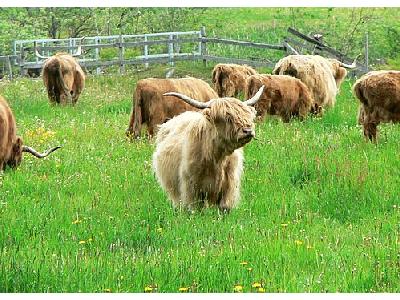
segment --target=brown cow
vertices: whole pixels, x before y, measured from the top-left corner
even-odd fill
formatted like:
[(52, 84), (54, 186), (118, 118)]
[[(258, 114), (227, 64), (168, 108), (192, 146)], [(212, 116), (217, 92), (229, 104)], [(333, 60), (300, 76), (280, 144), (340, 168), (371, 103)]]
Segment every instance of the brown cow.
[(390, 71), (373, 71), (366, 74), (356, 81), (353, 87), (353, 94), (359, 99), (360, 103), (358, 118), (358, 122), (363, 125), (364, 136), (370, 140), (376, 143), (377, 135), (377, 126), (382, 122), (391, 122), (395, 123), (400, 122), (400, 71), (388, 70)]
[(246, 65), (228, 64), (217, 64), (214, 68), (212, 72), (212, 81), (214, 85), (214, 89), (216, 90), (219, 97), (237, 97), (241, 91), (244, 92), (245, 88), (245, 81), (247, 77), (251, 75), (258, 74), (256, 70)]
[(163, 97), (164, 93), (172, 91), (183, 93), (199, 100), (205, 102), (218, 97), (215, 91), (203, 80), (189, 77), (177, 79), (160, 79), (154, 78), (142, 79), (137, 82), (129, 124), (126, 134), (131, 137), (139, 137), (141, 133), (141, 128), (142, 124), (147, 124), (148, 136), (153, 136), (157, 126), (163, 123), (177, 115), (189, 110), (197, 110), (192, 106), (187, 104), (173, 97)]
[(0, 171), (5, 169), (7, 166), (12, 168), (16, 168), (21, 162), (22, 158), (22, 152), (28, 152), (39, 158), (45, 157), (60, 147), (60, 145), (47, 151), (46, 153), (42, 154), (31, 148), (23, 145), (22, 139), (18, 136), (16, 136), (16, 124), (15, 119), (11, 110), (4, 98), (0, 96)]
[(262, 93), (263, 86), (254, 97), (244, 102), (234, 98), (223, 98), (213, 99), (206, 103), (201, 102), (178, 93), (169, 93), (165, 95), (177, 97), (202, 111), (187, 111), (161, 125), (156, 138), (157, 145), (153, 157), (153, 168), (160, 184), (171, 200), (174, 206), (191, 209), (212, 205), (216, 205), (223, 211), (228, 211), (238, 204), (240, 196), (240, 184), (243, 167), (243, 146), (251, 141), (255, 134), (255, 127), (254, 120), (257, 112), (252, 107), (258, 100)]
[(63, 104), (70, 103), (75, 104), (84, 88), (85, 82), (85, 75), (77, 60), (73, 57), (81, 55), (81, 45), (77, 52), (73, 55), (65, 53), (58, 53), (48, 58), (40, 55), (36, 48), (36, 55), (40, 58), (47, 58), (43, 66), (42, 77), (43, 75), (43, 80), (48, 92), (48, 97), (51, 103)]
[(247, 78), (245, 93), (245, 98), (248, 99), (254, 96), (263, 84), (265, 87), (263, 94), (258, 102), (254, 106), (257, 112), (257, 116), (264, 118), (265, 114), (276, 115), (280, 116), (284, 122), (289, 122), (292, 117), (298, 116), (302, 119), (306, 117), (312, 106), (313, 100), (307, 86), (298, 79), (287, 75), (272, 75), (261, 74), (257, 75), (252, 75)]

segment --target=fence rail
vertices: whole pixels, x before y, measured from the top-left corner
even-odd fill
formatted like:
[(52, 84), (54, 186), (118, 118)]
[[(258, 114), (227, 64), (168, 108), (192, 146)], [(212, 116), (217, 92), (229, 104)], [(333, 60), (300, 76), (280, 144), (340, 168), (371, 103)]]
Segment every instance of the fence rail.
[[(14, 77), (12, 68), (18, 68), (21, 76), (34, 72), (38, 73), (43, 66), (44, 60), (37, 57), (34, 52), (38, 51), (43, 56), (50, 56), (60, 51), (73, 53), (77, 50), (78, 46), (82, 46), (82, 55), (78, 61), (84, 68), (94, 68), (98, 75), (104, 67), (119, 66), (121, 74), (125, 72), (125, 66), (143, 64), (147, 67), (152, 63), (168, 63), (172, 65), (177, 61), (203, 61), (206, 65), (207, 61), (246, 64), (256, 67), (273, 67), (275, 62), (265, 58), (261, 59), (248, 57), (224, 57), (211, 51), (216, 48), (210, 45), (233, 46), (234, 51), (240, 48), (265, 49), (282, 52), (282, 57), (289, 54), (296, 54), (297, 49), (320, 49), (326, 51), (331, 55), (338, 56), (343, 59), (350, 60), (339, 52), (289, 27), (288, 32), (295, 37), (301, 39), (300, 41), (288, 36), (281, 44), (270, 44), (257, 42), (236, 40), (214, 37), (206, 37), (205, 26), (198, 31), (173, 32), (133, 35), (98, 36), (81, 38), (21, 40), (13, 41), (13, 55), (7, 56), (0, 56), (0, 68), (3, 63), (3, 73), (8, 73), (10, 78)], [(108, 53), (109, 59), (101, 59), (100, 54), (107, 49), (116, 49), (112, 53)]]

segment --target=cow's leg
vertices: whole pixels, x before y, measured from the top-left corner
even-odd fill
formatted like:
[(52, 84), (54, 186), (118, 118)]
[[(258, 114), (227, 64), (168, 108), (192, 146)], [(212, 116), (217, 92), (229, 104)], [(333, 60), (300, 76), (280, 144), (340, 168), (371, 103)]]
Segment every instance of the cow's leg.
[(365, 138), (373, 142), (374, 143), (376, 143), (377, 139), (377, 127), (378, 123), (374, 122), (365, 122), (363, 125), (363, 129)]
[(133, 133), (133, 127), (135, 119), (134, 116), (135, 112), (134, 111), (134, 107), (132, 107), (132, 108), (129, 121), (128, 128), (126, 130), (126, 135), (129, 137), (131, 137)]
[(183, 180), (181, 181), (180, 186), (181, 199), (180, 199), (182, 206), (186, 207), (190, 210), (194, 210), (202, 207), (204, 203), (204, 201), (200, 196), (197, 191), (196, 192), (195, 186), (190, 179), (190, 176), (184, 176)]

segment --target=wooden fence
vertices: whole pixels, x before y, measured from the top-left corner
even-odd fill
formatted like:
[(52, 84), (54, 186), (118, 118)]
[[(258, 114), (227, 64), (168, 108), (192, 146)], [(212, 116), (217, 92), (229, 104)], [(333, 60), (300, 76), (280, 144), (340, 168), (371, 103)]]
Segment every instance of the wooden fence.
[[(24, 76), (28, 73), (37, 73), (42, 67), (44, 60), (39, 58), (35, 55), (35, 49), (43, 56), (50, 56), (57, 52), (62, 51), (73, 53), (77, 50), (78, 46), (82, 46), (83, 53), (78, 60), (82, 67), (89, 69), (94, 69), (97, 74), (101, 73), (103, 67), (118, 66), (121, 73), (124, 73), (126, 65), (133, 65), (144, 64), (147, 68), (150, 63), (168, 63), (172, 65), (177, 61), (206, 61), (246, 64), (256, 67), (272, 67), (276, 64), (265, 56), (261, 59), (252, 59), (248, 57), (241, 58), (233, 57), (226, 57), (212, 53), (213, 45), (217, 44), (223, 47), (230, 45), (240, 48), (280, 51), (282, 53), (274, 57), (281, 57), (298, 51), (299, 42), (288, 36), (281, 45), (242, 41), (207, 36), (203, 26), (199, 31), (154, 33), (152, 34), (130, 35), (99, 36), (80, 38), (58, 39), (16, 40), (13, 44), (13, 55), (0, 57), (0, 63), (3, 62), (3, 67), (12, 79), (12, 66), (19, 69), (20, 76)], [(289, 28), (288, 33), (293, 33), (310, 43), (326, 50), (332, 55), (341, 59), (345, 58), (342, 54), (294, 30)], [(111, 49), (112, 54), (103, 55)]]

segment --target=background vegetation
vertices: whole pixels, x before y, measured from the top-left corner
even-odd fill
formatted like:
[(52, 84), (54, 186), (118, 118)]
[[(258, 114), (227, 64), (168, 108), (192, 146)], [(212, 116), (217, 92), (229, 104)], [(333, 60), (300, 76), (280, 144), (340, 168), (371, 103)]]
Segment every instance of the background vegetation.
[[(398, 64), (400, 49), (400, 23), (398, 22), (399, 8), (243, 8), (54, 8), (0, 8), (0, 55), (10, 54), (12, 41), (18, 39), (47, 38), (61, 38), (102, 35), (148, 33), (167, 31), (182, 31), (198, 29), (204, 24), (208, 35), (276, 44), (280, 44), (287, 33), (287, 28), (291, 26), (307, 34), (320, 33), (324, 35), (325, 42), (352, 57), (364, 52), (366, 34), (368, 31), (370, 48), (369, 53), (371, 64)], [(264, 58), (278, 58), (282, 53), (272, 52), (264, 54)], [(236, 47), (229, 55), (240, 55)]]

